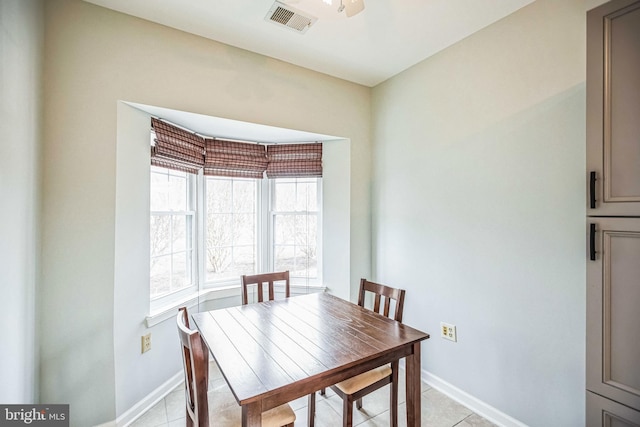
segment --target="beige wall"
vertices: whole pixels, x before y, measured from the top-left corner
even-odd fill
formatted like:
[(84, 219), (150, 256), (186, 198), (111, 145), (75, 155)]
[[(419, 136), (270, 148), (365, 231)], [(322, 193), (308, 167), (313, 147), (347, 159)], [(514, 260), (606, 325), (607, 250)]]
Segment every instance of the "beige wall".
[[(167, 378), (148, 378), (141, 382), (121, 375), (122, 355), (116, 350), (121, 345), (139, 346), (138, 324), (131, 325), (130, 336), (117, 336), (118, 344), (114, 355), (114, 327), (119, 317), (114, 289), (116, 262), (122, 254), (116, 253), (116, 186), (119, 164), (116, 148), (118, 121), (118, 101), (128, 101), (238, 120), (341, 136), (351, 140), (351, 283), (369, 272), (370, 89), (75, 0), (46, 1), (44, 184), (42, 293), (47, 305), (42, 312), (42, 400), (72, 403), (72, 425), (91, 425), (113, 420), (135, 402), (135, 396), (144, 397)], [(144, 364), (161, 367), (162, 350), (132, 357), (149, 357)], [(140, 296), (140, 288), (134, 288), (131, 295)], [(129, 389), (127, 398), (120, 397), (124, 388)], [(143, 288), (147, 283), (132, 283)]]
[[(373, 205), (374, 272), (378, 280), (406, 288), (405, 322), (433, 334), (423, 347), (423, 365), (430, 380), (507, 425), (518, 425), (516, 420), (532, 426), (584, 426), (585, 264), (585, 116), (585, 6), (583, 0), (539, 0), (378, 86), (373, 91), (374, 178)], [(439, 324), (443, 321), (457, 325), (457, 344), (439, 338)]]

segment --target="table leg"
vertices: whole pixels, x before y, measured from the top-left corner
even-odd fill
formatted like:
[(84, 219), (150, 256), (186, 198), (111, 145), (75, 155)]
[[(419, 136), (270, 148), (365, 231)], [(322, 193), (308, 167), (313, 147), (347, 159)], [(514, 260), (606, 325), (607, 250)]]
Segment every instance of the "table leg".
[(406, 369), (406, 397), (407, 419), (407, 427), (418, 427), (421, 423), (421, 365), (420, 342), (418, 342), (413, 344), (413, 350), (412, 355), (405, 357)]
[(315, 404), (316, 400), (315, 396), (315, 392), (312, 392), (312, 393), (308, 395), (308, 427), (315, 427), (315, 409), (316, 405)]
[(261, 408), (261, 402), (259, 401), (242, 406), (242, 427), (261, 427), (261, 417), (262, 413)]

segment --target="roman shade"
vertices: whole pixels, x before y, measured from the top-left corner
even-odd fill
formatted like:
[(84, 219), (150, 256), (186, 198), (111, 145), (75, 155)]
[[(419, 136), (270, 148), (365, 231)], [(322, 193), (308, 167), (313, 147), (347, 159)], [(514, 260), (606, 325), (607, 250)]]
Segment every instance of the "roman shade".
[(265, 146), (260, 144), (231, 141), (216, 139), (205, 139), (205, 152), (204, 175), (249, 178), (262, 179), (267, 168), (267, 160)]
[(322, 177), (322, 143), (313, 143), (311, 144), (293, 144), (271, 145), (267, 145), (267, 156), (268, 164), (266, 172), (268, 178), (301, 177)]
[(151, 124), (155, 135), (151, 149), (151, 165), (196, 174), (203, 168), (203, 175), (263, 179), (265, 171), (268, 178), (322, 177), (322, 143), (277, 144), (273, 145), (202, 137), (193, 132), (152, 117)]
[(155, 134), (154, 143), (151, 148), (151, 165), (197, 174), (200, 169), (204, 167), (204, 158), (205, 142), (203, 138), (191, 132), (154, 118), (151, 118), (152, 128)]

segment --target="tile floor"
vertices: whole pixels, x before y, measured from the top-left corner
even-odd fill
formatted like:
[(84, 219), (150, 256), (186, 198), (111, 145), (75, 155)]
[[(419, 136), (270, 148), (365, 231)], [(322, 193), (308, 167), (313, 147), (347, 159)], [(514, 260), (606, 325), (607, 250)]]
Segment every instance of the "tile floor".
[[(436, 427), (490, 427), (495, 425), (422, 382), (422, 415), (421, 426)], [(209, 408), (212, 427), (232, 427), (240, 426), (240, 409), (215, 364), (212, 362), (210, 370), (209, 393)], [(182, 384), (130, 425), (132, 427), (172, 427), (185, 426), (184, 391)], [(387, 386), (363, 398), (363, 407), (361, 411), (354, 409), (354, 426), (365, 427), (389, 427), (389, 394)], [(342, 400), (329, 389), (324, 397), (317, 394), (316, 403), (316, 427), (341, 427), (342, 407)], [(307, 427), (307, 396), (290, 403), (296, 414), (295, 427)], [(401, 371), (399, 390), (399, 427), (406, 427), (404, 381)]]

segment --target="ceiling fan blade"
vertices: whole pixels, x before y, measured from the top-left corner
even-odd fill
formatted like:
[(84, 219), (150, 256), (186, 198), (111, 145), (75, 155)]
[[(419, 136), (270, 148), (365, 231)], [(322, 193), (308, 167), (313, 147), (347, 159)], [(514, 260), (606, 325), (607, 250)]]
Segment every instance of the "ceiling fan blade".
[(359, 13), (364, 10), (365, 6), (364, 4), (364, 0), (343, 0), (344, 2), (345, 9), (345, 13), (347, 17), (351, 17)]

